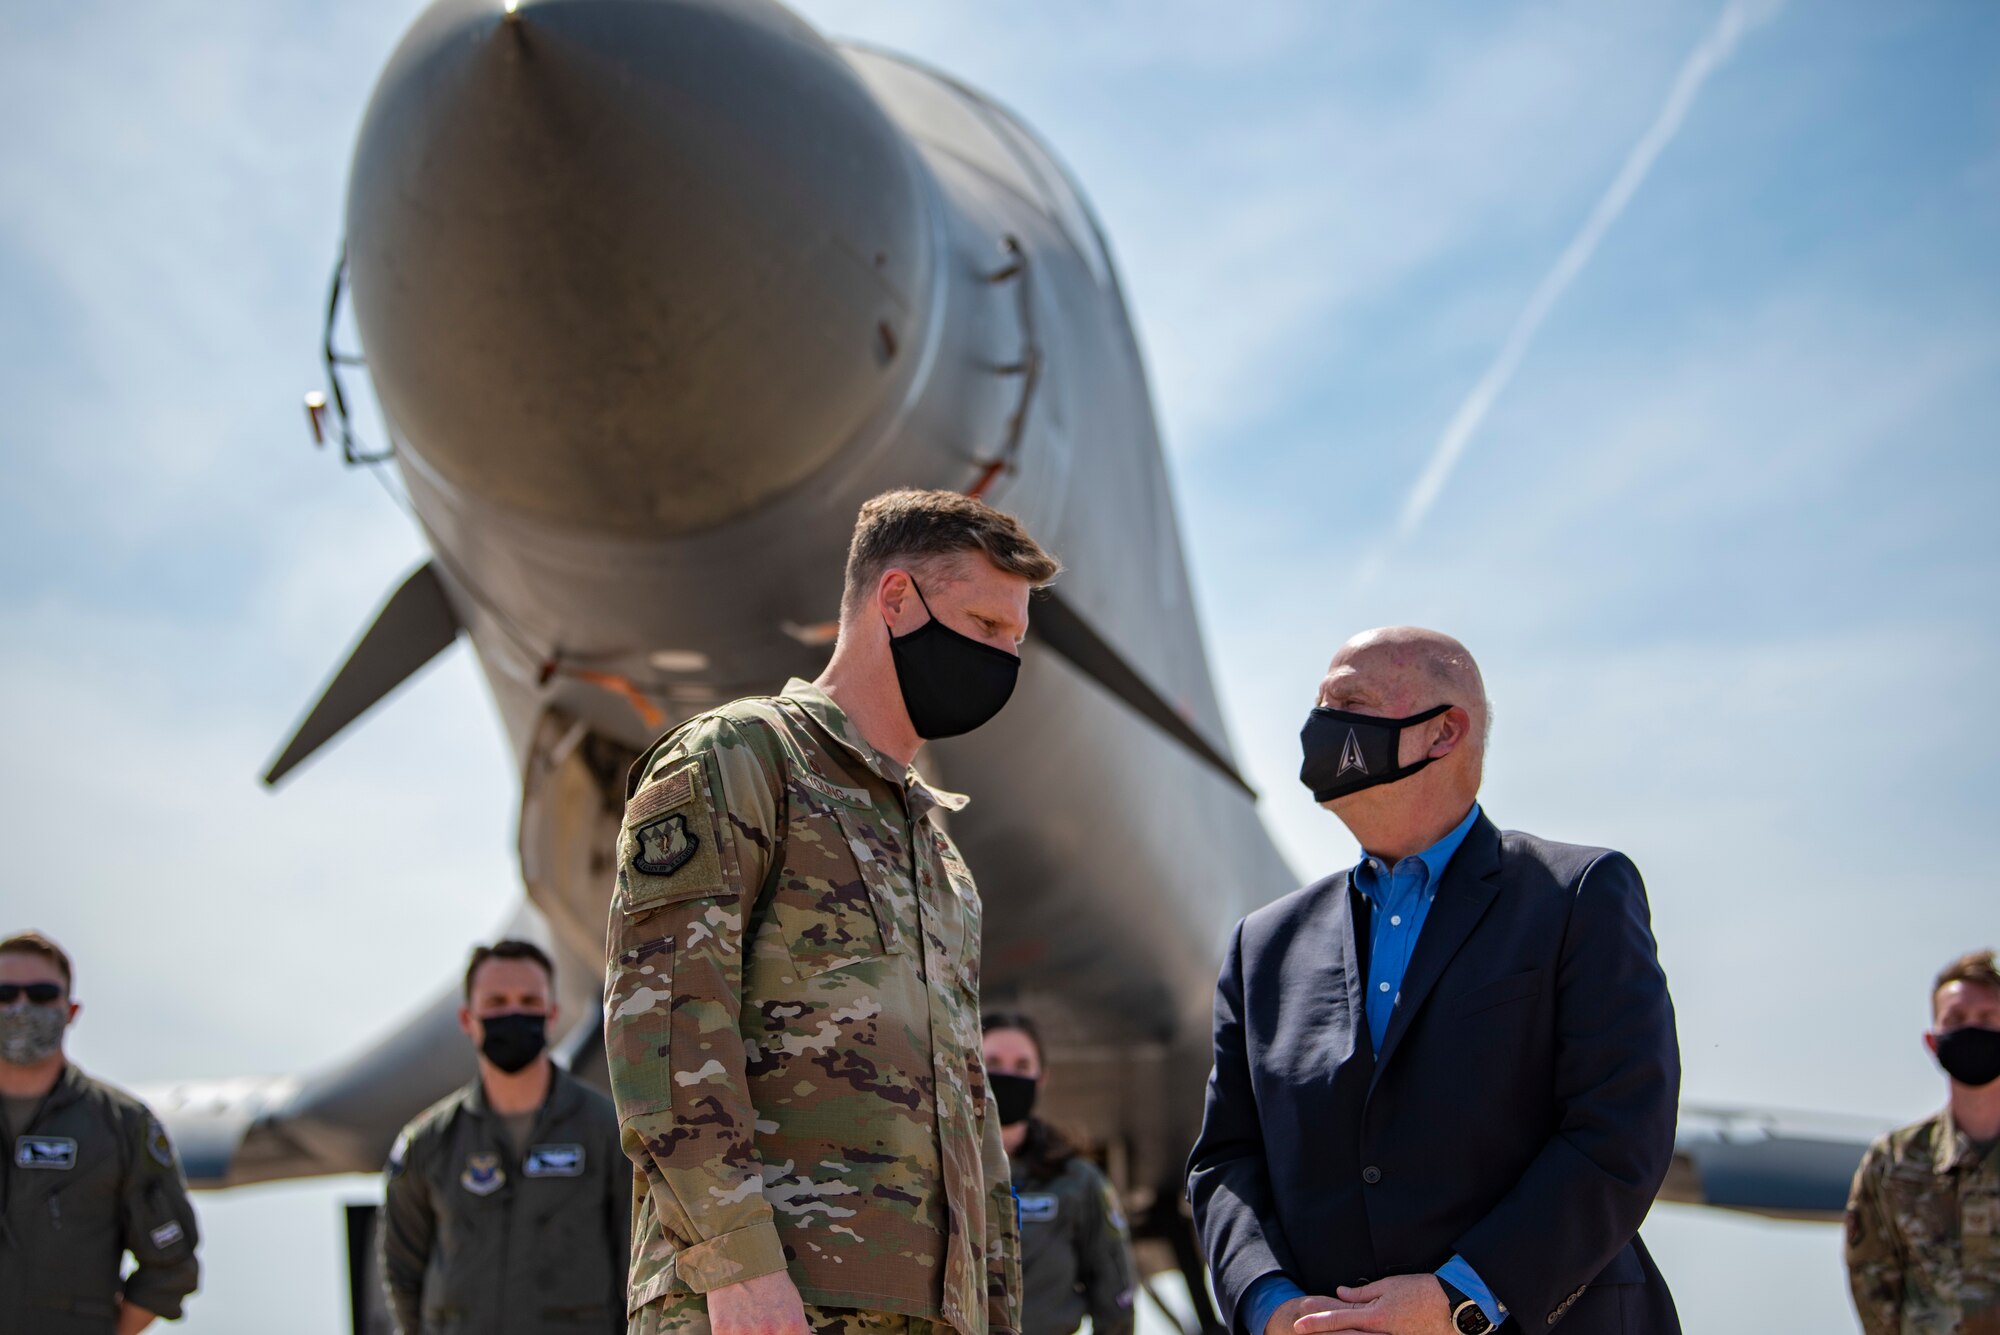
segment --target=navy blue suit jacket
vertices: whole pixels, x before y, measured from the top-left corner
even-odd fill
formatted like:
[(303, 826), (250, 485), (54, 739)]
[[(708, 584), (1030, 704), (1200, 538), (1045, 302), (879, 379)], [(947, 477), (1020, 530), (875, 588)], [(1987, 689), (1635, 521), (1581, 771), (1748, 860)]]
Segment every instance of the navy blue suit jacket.
[(1562, 1324), (1567, 1335), (1680, 1330), (1670, 1294), (1636, 1234), (1672, 1160), (1680, 1068), (1673, 1016), (1639, 872), (1623, 854), (1498, 831), (1482, 814), (1447, 867), (1420, 935), (1379, 1054), (1372, 1049), (1364, 1007), (1368, 905), (1342, 872), (1276, 901), (1239, 924), (1217, 985), (1213, 1065), (1202, 1132), (1190, 1160), (1189, 1193), (1225, 1320), (1239, 1332), (1238, 1306), (1256, 1279), (1278, 1271), (1316, 1295), (1394, 1274), (1429, 1273), (1459, 1252), (1525, 1330)]

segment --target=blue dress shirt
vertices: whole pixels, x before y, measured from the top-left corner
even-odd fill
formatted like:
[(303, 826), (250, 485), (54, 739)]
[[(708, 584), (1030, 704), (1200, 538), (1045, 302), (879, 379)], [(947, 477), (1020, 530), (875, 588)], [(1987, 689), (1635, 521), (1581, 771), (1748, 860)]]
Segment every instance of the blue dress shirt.
[[(1352, 882), (1371, 905), (1370, 966), (1364, 1002), (1373, 1048), (1379, 1052), (1400, 991), (1400, 987), (1443, 872), (1481, 812), (1476, 802), (1457, 826), (1430, 847), (1391, 866), (1366, 852), (1351, 874)], [(1287, 1301), (1307, 1295), (1280, 1272), (1262, 1277), (1250, 1287), (1241, 1306), (1247, 1328), (1244, 1335), (1262, 1335), (1272, 1314)], [(1505, 1319), (1506, 1310), (1463, 1258), (1455, 1254), (1435, 1274), (1476, 1302), (1495, 1325)]]

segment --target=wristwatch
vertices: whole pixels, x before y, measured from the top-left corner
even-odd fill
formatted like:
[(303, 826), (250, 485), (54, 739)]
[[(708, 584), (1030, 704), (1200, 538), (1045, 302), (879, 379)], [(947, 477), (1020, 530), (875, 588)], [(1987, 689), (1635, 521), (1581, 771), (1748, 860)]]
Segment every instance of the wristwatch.
[(1443, 1290), (1451, 1311), (1453, 1326), (1461, 1335), (1486, 1335), (1497, 1328), (1476, 1302), (1450, 1283), (1438, 1276), (1438, 1282)]

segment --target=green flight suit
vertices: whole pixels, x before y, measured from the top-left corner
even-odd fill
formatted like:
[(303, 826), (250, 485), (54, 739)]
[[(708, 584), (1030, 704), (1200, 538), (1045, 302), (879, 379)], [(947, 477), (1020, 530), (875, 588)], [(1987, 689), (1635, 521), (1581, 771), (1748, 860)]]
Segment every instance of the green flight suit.
[[(23, 1127), (8, 1126), (8, 1153), (0, 1174), (0, 1330), (45, 1335), (108, 1335), (114, 1331), (119, 1296), (164, 1318), (177, 1319), (198, 1281), (196, 1220), (177, 1161), (164, 1129), (143, 1102), (68, 1065), (51, 1091)], [(137, 1260), (137, 1269), (121, 1282), (120, 1273), (126, 1251)]]
[(1014, 1162), (1013, 1179), (1020, 1210), (1023, 1335), (1071, 1335), (1088, 1315), (1095, 1335), (1133, 1335), (1137, 1275), (1123, 1215), (1110, 1184), (1095, 1164), (1076, 1156), (1050, 1170), (1038, 1172), (1037, 1166), (1024, 1156)]
[(520, 1152), (511, 1144), (501, 1117), (490, 1110), (480, 1079), (442, 1099), (407, 1125), (391, 1153), (379, 1235), (384, 1286), (401, 1335), (570, 1335), (624, 1330), (632, 1168), (620, 1145), (617, 1117), (609, 1100), (556, 1067), (549, 1093)]

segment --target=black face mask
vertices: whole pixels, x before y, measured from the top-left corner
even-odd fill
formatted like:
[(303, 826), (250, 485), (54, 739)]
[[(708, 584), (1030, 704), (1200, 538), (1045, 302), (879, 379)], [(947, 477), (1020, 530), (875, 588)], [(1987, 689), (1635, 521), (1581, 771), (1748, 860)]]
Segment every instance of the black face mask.
[(1396, 720), (1319, 707), (1312, 710), (1300, 734), (1304, 758), (1299, 777), (1320, 803), (1371, 787), (1399, 781), (1425, 768), (1434, 758), (1426, 756), (1407, 766), (1397, 766), (1401, 730), (1445, 713), (1453, 706), (1445, 703), (1426, 711)]
[(913, 580), (919, 599), (931, 620), (899, 638), (891, 634), (890, 644), (901, 694), (914, 731), (925, 740), (957, 736), (972, 731), (990, 720), (1004, 707), (1013, 692), (1019, 669), (1018, 656), (959, 634), (939, 621)]
[(522, 1012), (481, 1017), (483, 1036), (480, 1051), (492, 1064), (505, 1073), (512, 1074), (523, 1069), (544, 1051), (546, 1044), (546, 1016)]
[(1032, 1112), (1038, 1091), (1039, 1080), (1011, 1074), (989, 1073), (988, 1081), (992, 1091), (994, 1103), (1002, 1126), (1012, 1126), (1028, 1120)]
[(2000, 1030), (1972, 1027), (1964, 1027), (1937, 1035), (1936, 1055), (1940, 1065), (1955, 1082), (1971, 1087), (1982, 1087), (2000, 1078)]

